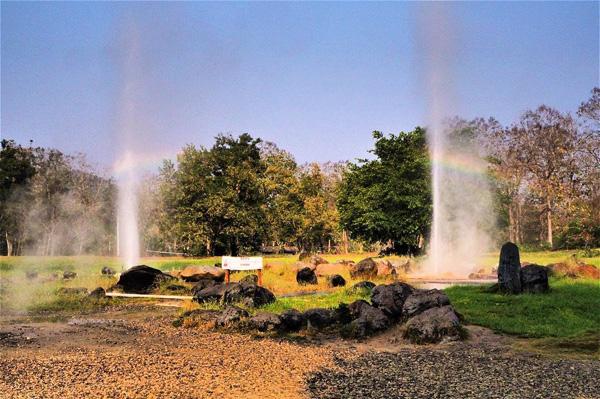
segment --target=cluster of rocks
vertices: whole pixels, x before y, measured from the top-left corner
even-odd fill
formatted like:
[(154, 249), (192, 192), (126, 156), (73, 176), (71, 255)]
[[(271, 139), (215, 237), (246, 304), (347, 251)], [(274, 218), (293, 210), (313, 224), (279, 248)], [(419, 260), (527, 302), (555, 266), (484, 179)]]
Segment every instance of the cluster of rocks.
[(518, 248), (513, 242), (506, 242), (501, 249), (498, 270), (498, 285), (493, 287), (492, 290), (497, 290), (501, 292), (509, 294), (532, 293), (543, 293), (549, 291), (548, 274), (548, 268), (543, 266), (532, 264), (528, 264), (522, 267)]
[(445, 340), (461, 339), (465, 335), (460, 323), (460, 318), (451, 305), (447, 296), (439, 290), (421, 290), (401, 282), (376, 286), (372, 282), (365, 281), (357, 284), (352, 289), (371, 289), (371, 303), (364, 300), (358, 300), (349, 304), (340, 304), (336, 309), (315, 308), (300, 312), (294, 309), (287, 310), (280, 314), (265, 312), (259, 312), (252, 316), (246, 310), (234, 305), (238, 300), (229, 301), (226, 294), (222, 294), (222, 302), (230, 304), (217, 316), (214, 327), (267, 332), (286, 333), (297, 332), (303, 329), (310, 331), (338, 331), (343, 337), (362, 338), (386, 330), (395, 325), (403, 325), (403, 337), (414, 343), (435, 343)]

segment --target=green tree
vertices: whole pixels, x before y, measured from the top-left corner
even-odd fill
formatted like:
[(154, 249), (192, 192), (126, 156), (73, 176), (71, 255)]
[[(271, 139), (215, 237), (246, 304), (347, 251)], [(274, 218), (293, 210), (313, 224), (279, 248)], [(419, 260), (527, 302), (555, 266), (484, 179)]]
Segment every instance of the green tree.
[(377, 131), (373, 132), (375, 145), (372, 151), (376, 158), (372, 160), (361, 160), (356, 164), (351, 164), (341, 184), (337, 205), (339, 210), (341, 226), (350, 232), (351, 237), (362, 239), (370, 243), (381, 242), (390, 242), (392, 251), (399, 253), (413, 253), (418, 252), (420, 241), (427, 235), (431, 219), (432, 206), (431, 201), (429, 163), (425, 133), (423, 129), (416, 127), (415, 131), (386, 136)]

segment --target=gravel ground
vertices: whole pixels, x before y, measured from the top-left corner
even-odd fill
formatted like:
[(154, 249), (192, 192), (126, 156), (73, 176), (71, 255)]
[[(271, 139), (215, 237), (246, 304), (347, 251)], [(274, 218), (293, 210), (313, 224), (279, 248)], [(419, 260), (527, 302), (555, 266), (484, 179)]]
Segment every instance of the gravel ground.
[(307, 385), (312, 398), (328, 399), (332, 398), (412, 398), (500, 398), (504, 399), (553, 398), (559, 399), (576, 398), (600, 398), (600, 361), (550, 360), (546, 358), (509, 353), (500, 349), (466, 348), (460, 345), (452, 350), (428, 349), (403, 349), (396, 353), (381, 353), (371, 352), (351, 359), (338, 357), (336, 361), (336, 370), (323, 369), (309, 377)]

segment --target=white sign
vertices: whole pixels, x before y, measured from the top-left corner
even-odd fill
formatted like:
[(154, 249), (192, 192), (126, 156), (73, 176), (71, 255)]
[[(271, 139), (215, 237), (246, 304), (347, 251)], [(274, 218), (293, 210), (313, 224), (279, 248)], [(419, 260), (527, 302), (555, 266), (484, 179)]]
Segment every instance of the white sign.
[(263, 268), (263, 257), (240, 257), (222, 256), (222, 268), (226, 270), (258, 270)]

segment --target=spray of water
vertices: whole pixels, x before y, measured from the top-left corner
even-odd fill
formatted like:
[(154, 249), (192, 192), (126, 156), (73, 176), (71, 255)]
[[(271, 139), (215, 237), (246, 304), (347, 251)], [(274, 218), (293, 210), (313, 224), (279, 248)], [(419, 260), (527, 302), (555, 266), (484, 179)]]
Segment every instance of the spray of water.
[(428, 275), (465, 276), (475, 269), (480, 258), (489, 247), (491, 242), (489, 233), (493, 224), (492, 203), (489, 185), (485, 172), (485, 165), (480, 156), (476, 140), (470, 140), (459, 134), (460, 126), (448, 126), (443, 120), (455, 110), (456, 100), (452, 88), (454, 79), (453, 66), (458, 64), (454, 24), (455, 19), (450, 16), (449, 6), (441, 3), (428, 3), (422, 10), (419, 36), (423, 52), (423, 68), (427, 85), (428, 101), (428, 137), (432, 162), (432, 178), (433, 218), (428, 259), (425, 264), (423, 272)]

